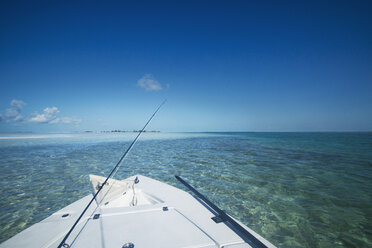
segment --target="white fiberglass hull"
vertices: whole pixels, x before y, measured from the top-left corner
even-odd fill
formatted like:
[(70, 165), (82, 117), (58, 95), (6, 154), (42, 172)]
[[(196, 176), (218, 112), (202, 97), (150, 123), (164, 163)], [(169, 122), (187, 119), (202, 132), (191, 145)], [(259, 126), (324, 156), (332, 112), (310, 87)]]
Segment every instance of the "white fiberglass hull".
[[(182, 190), (144, 176), (137, 176), (140, 183), (134, 184), (135, 176), (122, 181), (110, 180), (112, 187), (107, 195), (103, 189), (98, 196), (99, 200), (103, 199), (97, 208), (97, 203), (93, 202), (77, 226), (66, 241), (71, 247), (96, 247), (121, 248), (133, 244), (135, 248), (156, 247), (162, 248), (195, 247), (205, 248), (220, 247), (231, 248), (252, 247), (223, 222), (217, 223), (210, 218), (216, 216), (199, 200)], [(28, 228), (1, 244), (0, 248), (11, 247), (57, 247), (90, 200), (93, 196), (89, 195), (58, 211), (42, 221)], [(271, 248), (276, 247), (247, 227), (240, 224), (266, 246)], [(91, 175), (91, 181), (95, 191), (104, 178)]]

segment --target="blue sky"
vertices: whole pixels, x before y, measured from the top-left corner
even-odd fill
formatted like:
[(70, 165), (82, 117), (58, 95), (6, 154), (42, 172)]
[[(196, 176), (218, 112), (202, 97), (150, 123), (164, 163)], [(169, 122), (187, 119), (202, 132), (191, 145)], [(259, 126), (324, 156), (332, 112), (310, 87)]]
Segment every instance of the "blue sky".
[(0, 131), (65, 132), (91, 130), (95, 131), (117, 129), (131, 130), (140, 128), (155, 109), (165, 99), (169, 100), (149, 128), (164, 131), (372, 131), (372, 5), (370, 1), (183, 1), (23, 1), (0, 1)]

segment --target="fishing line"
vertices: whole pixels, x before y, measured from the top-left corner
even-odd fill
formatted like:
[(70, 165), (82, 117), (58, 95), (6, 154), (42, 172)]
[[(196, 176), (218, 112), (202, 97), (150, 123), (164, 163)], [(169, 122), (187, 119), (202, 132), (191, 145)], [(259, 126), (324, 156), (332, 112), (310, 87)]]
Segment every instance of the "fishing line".
[(65, 247), (69, 247), (69, 245), (65, 242), (78, 223), (97, 196), (106, 184), (109, 179), (117, 170), (120, 166), (122, 162), (127, 155), (130, 151), (142, 133), (153, 118), (159, 110), (165, 103), (168, 100), (164, 100), (156, 110), (140, 131), (136, 137), (130, 145), (117, 163), (116, 165), (107, 177), (104, 182), (94, 195), (93, 197), (80, 215), (66, 235), (58, 246), (58, 248)]

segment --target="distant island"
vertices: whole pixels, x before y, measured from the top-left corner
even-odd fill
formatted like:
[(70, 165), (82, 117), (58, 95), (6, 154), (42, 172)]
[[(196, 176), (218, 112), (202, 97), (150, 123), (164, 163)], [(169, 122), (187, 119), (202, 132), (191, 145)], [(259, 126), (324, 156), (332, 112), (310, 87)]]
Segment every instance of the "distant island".
[[(142, 131), (140, 130), (134, 130), (130, 131), (124, 130), (110, 130), (108, 131), (101, 131), (101, 133), (121, 133), (132, 132), (137, 133)], [(148, 131), (144, 130), (143, 132), (154, 133), (158, 133), (161, 131), (154, 130)], [(84, 131), (87, 132), (93, 132), (91, 131)]]

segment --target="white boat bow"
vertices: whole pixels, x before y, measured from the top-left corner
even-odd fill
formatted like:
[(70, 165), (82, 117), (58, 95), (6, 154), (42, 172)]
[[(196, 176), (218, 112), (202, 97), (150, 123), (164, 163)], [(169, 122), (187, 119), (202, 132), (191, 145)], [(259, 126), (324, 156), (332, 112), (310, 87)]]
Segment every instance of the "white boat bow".
[[(139, 175), (121, 181), (110, 179), (106, 185), (107, 189), (102, 189), (96, 198), (65, 242), (70, 247), (87, 247), (126, 248), (130, 247), (139, 248), (151, 247), (172, 248), (209, 248), (216, 247), (233, 248), (254, 247), (239, 236), (234, 228), (224, 222), (217, 223), (212, 219), (216, 215), (206, 205), (203, 201), (180, 189), (147, 177)], [(81, 213), (84, 208), (93, 197), (89, 195), (60, 210), (38, 223), (28, 228), (1, 244), (0, 248), (11, 247), (25, 247), (36, 248), (57, 247)], [(262, 243), (264, 247), (275, 248), (272, 244), (240, 222), (240, 225)], [(95, 194), (106, 178), (91, 175), (90, 180)]]

